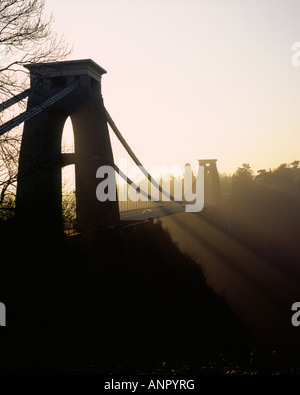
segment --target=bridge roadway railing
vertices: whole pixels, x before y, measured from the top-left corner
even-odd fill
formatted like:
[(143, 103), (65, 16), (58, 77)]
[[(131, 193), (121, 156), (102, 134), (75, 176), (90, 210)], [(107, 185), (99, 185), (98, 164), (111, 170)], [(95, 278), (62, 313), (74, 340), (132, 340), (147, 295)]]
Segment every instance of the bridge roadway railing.
[(157, 202), (154, 207), (150, 209), (145, 206), (146, 208), (135, 209), (131, 209), (124, 211), (120, 211), (120, 220), (123, 221), (143, 220), (160, 218), (182, 212), (185, 210), (183, 205), (175, 204), (172, 202)]

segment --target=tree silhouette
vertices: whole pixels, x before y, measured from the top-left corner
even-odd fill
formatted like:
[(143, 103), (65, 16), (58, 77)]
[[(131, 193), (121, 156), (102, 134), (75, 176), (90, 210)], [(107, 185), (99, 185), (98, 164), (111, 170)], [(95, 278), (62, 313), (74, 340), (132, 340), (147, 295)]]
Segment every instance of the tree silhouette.
[[(52, 30), (53, 16), (45, 17), (45, 0), (1, 0), (0, 5), (0, 103), (13, 97), (28, 87), (28, 70), (23, 67), (24, 64), (47, 62), (56, 61), (65, 58), (70, 52), (63, 38), (56, 35)], [(21, 130), (18, 128), (0, 137), (0, 208), (5, 210), (14, 208), (11, 203), (12, 198), (15, 194), (15, 184), (17, 177), (18, 160), (21, 140)], [(0, 121), (4, 122), (13, 116), (14, 112), (9, 109), (0, 113)], [(20, 108), (24, 108), (26, 102), (22, 100), (19, 104)]]
[(253, 179), (253, 172), (249, 164), (245, 163), (243, 163), (242, 167), (238, 167), (237, 171), (233, 174), (232, 179), (232, 190), (233, 194), (237, 194), (244, 193), (248, 191), (252, 183)]

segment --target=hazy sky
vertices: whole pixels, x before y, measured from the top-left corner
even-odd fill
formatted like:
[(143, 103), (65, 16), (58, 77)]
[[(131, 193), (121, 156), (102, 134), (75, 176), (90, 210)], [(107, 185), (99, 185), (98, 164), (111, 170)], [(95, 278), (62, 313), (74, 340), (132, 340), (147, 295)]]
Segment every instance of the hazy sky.
[(53, 12), (55, 20), (54, 27), (58, 33), (63, 33), (74, 48), (70, 59), (91, 58), (108, 71), (103, 77), (102, 88), (105, 106), (129, 144), (146, 167), (154, 165), (183, 165), (187, 162), (195, 163), (198, 158), (217, 158), (220, 172), (232, 172), (244, 162), (249, 163), (254, 170), (276, 167), (282, 163), (300, 159), (300, 67), (294, 67), (291, 62), (293, 43), (300, 41), (300, 0), (79, 0), (47, 0), (47, 12)]

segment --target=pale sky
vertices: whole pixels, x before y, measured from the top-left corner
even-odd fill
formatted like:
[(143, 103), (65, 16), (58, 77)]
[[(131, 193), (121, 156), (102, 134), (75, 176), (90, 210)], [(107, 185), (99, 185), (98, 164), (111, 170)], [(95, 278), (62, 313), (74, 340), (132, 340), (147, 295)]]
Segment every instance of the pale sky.
[(55, 21), (54, 28), (58, 33), (63, 33), (74, 49), (69, 59), (80, 59), (91, 58), (108, 72), (102, 77), (102, 90), (105, 106), (123, 135), (145, 167), (183, 165), (187, 162), (195, 164), (197, 159), (206, 158), (218, 159), (218, 171), (232, 173), (244, 162), (249, 163), (254, 170), (274, 168), (285, 162), (289, 163), (300, 158), (300, 67), (294, 67), (291, 62), (292, 52), (291, 47), (294, 42), (300, 42), (300, 0), (62, 0), (47, 0), (47, 12), (53, 12)]

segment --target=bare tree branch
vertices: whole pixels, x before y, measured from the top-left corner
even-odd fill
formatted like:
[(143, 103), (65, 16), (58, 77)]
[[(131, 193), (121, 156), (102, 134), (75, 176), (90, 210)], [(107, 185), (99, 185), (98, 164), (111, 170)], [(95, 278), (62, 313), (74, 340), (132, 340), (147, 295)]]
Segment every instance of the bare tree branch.
[[(0, 102), (10, 99), (27, 88), (29, 84), (28, 70), (23, 67), (24, 64), (40, 63), (47, 62), (54, 62), (66, 58), (71, 52), (69, 47), (65, 42), (64, 37), (59, 37), (52, 31), (53, 15), (45, 16), (45, 0), (0, 0)], [(18, 128), (0, 137), (0, 208), (6, 209), (12, 207), (11, 201), (12, 197), (15, 193), (18, 167), (18, 163), (22, 131)], [(0, 113), (0, 123), (6, 121), (14, 115), (10, 109)], [(26, 103), (26, 99), (18, 104), (24, 109)], [(8, 207), (5, 203), (9, 202)]]

